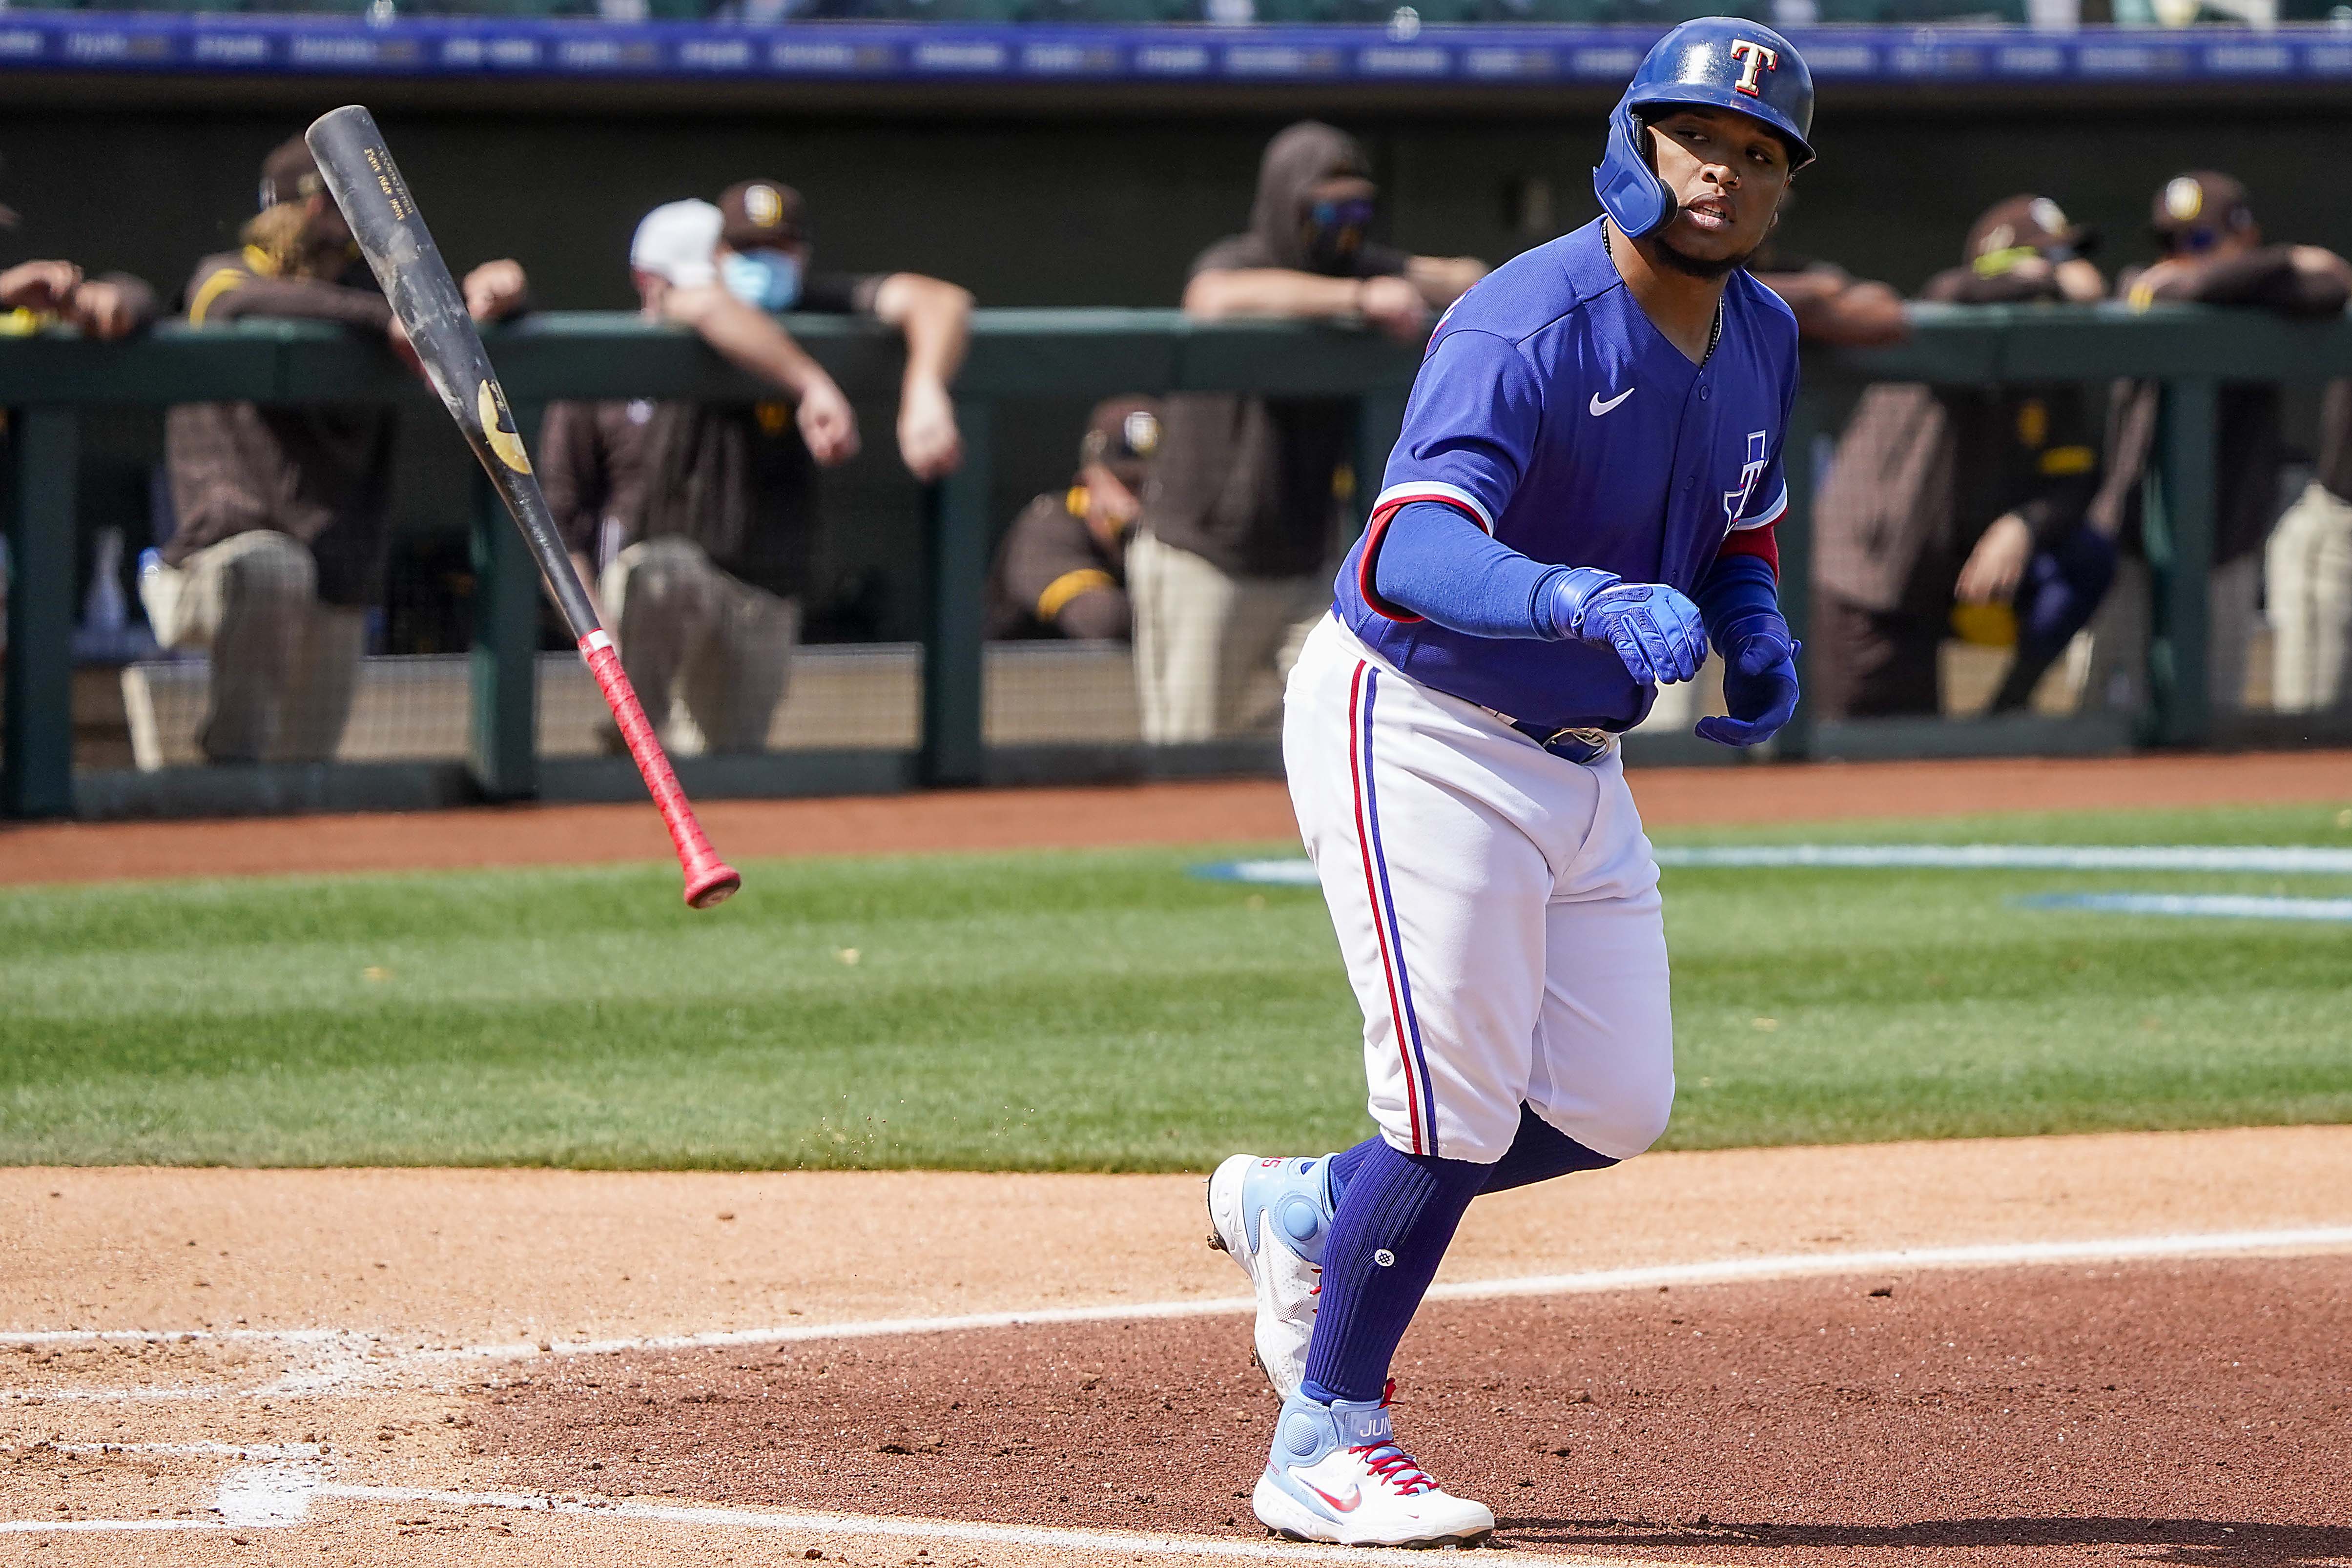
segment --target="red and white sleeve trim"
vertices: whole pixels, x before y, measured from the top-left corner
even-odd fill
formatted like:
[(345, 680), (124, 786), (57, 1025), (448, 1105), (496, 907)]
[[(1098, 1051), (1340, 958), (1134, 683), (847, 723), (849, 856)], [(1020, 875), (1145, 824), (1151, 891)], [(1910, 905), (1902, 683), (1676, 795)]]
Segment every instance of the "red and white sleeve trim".
[(1764, 561), (1777, 581), (1780, 573), (1776, 528), (1769, 523), (1729, 532), (1719, 549), (1717, 559), (1744, 555), (1755, 556)]
[(1789, 504), (1787, 488), (1784, 482), (1774, 500), (1760, 513), (1740, 517), (1734, 521), (1731, 529), (1734, 532), (1769, 527), (1778, 522), (1787, 512)]
[(1375, 584), (1377, 557), (1391, 521), (1405, 507), (1423, 500), (1449, 506), (1465, 515), (1491, 537), (1494, 531), (1492, 518), (1475, 497), (1456, 487), (1433, 480), (1394, 485), (1378, 496), (1368, 521), (1359, 567), (1359, 591), (1366, 605), (1383, 618), (1406, 624), (1417, 622), (1423, 618), (1380, 596)]
[(1469, 514), (1490, 537), (1496, 531), (1494, 518), (1484, 504), (1475, 495), (1456, 486), (1436, 480), (1414, 480), (1390, 486), (1376, 498), (1372, 510), (1376, 517), (1418, 500), (1431, 500), (1451, 505)]

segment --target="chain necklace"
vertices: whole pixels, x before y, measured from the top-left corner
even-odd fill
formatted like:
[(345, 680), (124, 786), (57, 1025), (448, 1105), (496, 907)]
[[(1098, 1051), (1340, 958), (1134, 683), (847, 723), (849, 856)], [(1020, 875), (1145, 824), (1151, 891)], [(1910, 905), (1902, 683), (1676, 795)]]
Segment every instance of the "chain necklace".
[[(1724, 323), (1724, 304), (1719, 295), (1717, 306), (1711, 325), (1709, 341), (1698, 366), (1702, 369), (1709, 362), (1720, 341)], [(1613, 262), (1613, 244), (1610, 237), (1612, 226), (1604, 220), (1602, 230), (1604, 251)]]

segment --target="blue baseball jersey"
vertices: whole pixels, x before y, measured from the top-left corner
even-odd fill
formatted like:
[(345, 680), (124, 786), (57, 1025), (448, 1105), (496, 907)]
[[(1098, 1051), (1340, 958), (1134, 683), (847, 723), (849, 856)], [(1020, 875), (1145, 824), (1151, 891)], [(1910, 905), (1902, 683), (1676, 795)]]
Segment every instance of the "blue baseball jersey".
[(1336, 612), (1358, 637), (1404, 673), (1429, 688), (1545, 727), (1629, 728), (1646, 715), (1656, 689), (1630, 677), (1613, 650), (1580, 642), (1488, 638), (1454, 631), (1375, 602), (1366, 567), (1391, 515), (1418, 500), (1451, 504), (1509, 547), (1542, 563), (1596, 568), (1691, 592), (1738, 531), (1768, 529), (1788, 506), (1781, 452), (1797, 384), (1797, 325), (1787, 305), (1742, 270), (1727, 279), (1719, 341), (1704, 364), (1695, 364), (1652, 324), (1618, 274), (1598, 221), (1518, 257), (1480, 281), (1443, 318), (1432, 338), (1367, 532), (1347, 557), (1336, 583)]

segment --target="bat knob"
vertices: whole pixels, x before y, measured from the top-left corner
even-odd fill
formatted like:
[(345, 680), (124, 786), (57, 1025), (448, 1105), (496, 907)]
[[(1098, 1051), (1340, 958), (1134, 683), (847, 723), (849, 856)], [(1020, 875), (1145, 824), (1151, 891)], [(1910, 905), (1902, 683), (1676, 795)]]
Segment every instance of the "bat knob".
[(731, 897), (740, 887), (742, 881), (739, 873), (722, 861), (714, 861), (690, 875), (685, 886), (684, 900), (691, 909), (701, 910), (712, 908)]

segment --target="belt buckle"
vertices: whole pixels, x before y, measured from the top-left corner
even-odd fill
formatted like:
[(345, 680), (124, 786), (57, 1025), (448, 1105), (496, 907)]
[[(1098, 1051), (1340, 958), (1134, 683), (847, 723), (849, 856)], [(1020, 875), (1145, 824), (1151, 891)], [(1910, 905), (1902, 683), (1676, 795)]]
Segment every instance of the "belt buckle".
[[(1588, 764), (1606, 755), (1616, 744), (1616, 737), (1607, 731), (1595, 728), (1564, 727), (1545, 735), (1540, 734), (1535, 728), (1499, 710), (1478, 704), (1482, 710), (1550, 754), (1581, 764)], [(1573, 755), (1557, 749), (1565, 741), (1580, 750), (1580, 755)]]
[[(1589, 727), (1563, 727), (1551, 734), (1542, 744), (1546, 751), (1582, 764), (1597, 761), (1607, 754), (1613, 745), (1615, 738), (1607, 731)], [(1564, 742), (1575, 749), (1576, 755), (1559, 750)]]

